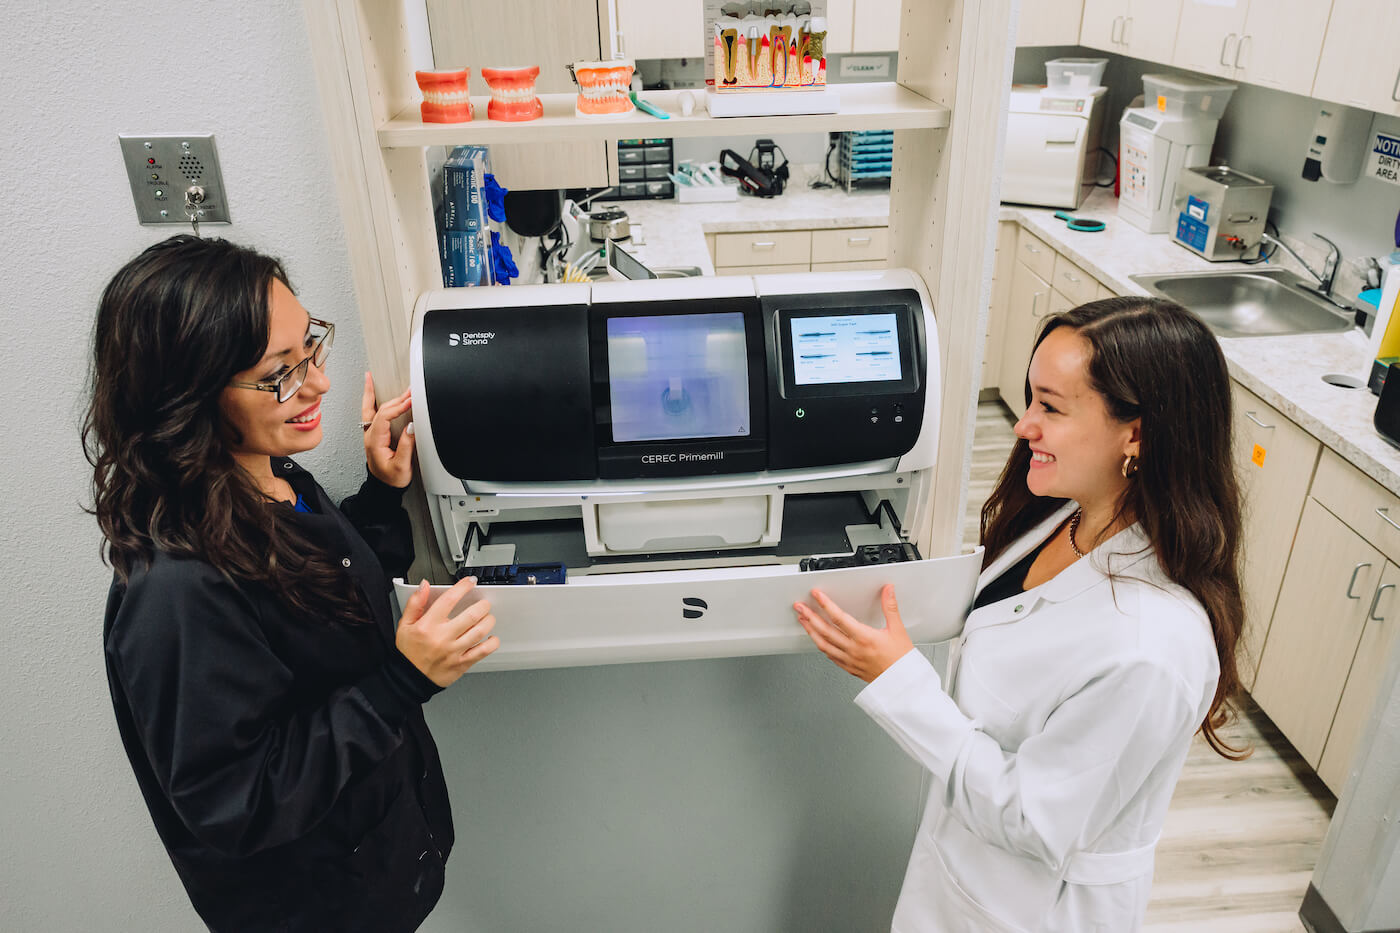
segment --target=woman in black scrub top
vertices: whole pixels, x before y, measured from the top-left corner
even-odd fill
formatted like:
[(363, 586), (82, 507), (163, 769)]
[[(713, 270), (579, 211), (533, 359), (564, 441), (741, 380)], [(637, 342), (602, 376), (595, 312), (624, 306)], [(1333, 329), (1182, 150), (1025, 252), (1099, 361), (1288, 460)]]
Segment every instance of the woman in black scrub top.
[(388, 577), (405, 572), (412, 556), (410, 529), (399, 499), (412, 477), (412, 426), (393, 444), (389, 422), (412, 408), (408, 393), (378, 405), (367, 373), (361, 415), (368, 475), (357, 493), (337, 506), (293, 458), (322, 439), (321, 402), (330, 385), (325, 368), (335, 327), (307, 314), (277, 261), (226, 241), (184, 235), (153, 245), (120, 270), (102, 294), (95, 327), (92, 397), (84, 427), (85, 448), (94, 467), (94, 509), (114, 574), (104, 621), (105, 665), (120, 735), (155, 827), (198, 914), (213, 931), (408, 931), (416, 929), (439, 898), (453, 831), (445, 781), (421, 706), (497, 647), (489, 604), (481, 601), (451, 620), (447, 614), (474, 583), (469, 578), (427, 609), (424, 585), (395, 624)]

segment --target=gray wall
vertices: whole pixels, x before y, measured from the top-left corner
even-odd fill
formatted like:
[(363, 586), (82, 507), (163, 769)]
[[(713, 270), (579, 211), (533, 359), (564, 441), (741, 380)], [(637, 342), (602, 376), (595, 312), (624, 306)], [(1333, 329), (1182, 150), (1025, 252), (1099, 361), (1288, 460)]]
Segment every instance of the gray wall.
[[(246, 3), (97, 1), (37, 7), (8, 18), (0, 100), (0, 253), (4, 339), (0, 352), (5, 441), (0, 456), (4, 525), (0, 561), (13, 583), (0, 666), (0, 930), (185, 932), (199, 927), (144, 809), (114, 728), (101, 657), (101, 613), (110, 574), (99, 561), (96, 525), (81, 511), (90, 477), (77, 440), (93, 311), (103, 285), (122, 262), (175, 229), (139, 227), (118, 153), (118, 132), (214, 131), (235, 224), (205, 229), (283, 256), (307, 307), (339, 324), (322, 447), (302, 459), (337, 497), (352, 492), (363, 472), (357, 402), (364, 352), (300, 5), (262, 0)], [(446, 896), (427, 930), (857, 930), (887, 925), (916, 821), (919, 773), (849, 702), (858, 684), (814, 656), (471, 676), (427, 706), (445, 758), (460, 829)]]
[[(1270, 216), (1288, 238), (1326, 249), (1309, 235), (1316, 231), (1335, 241), (1346, 258), (1387, 255), (1392, 249), (1396, 215), (1400, 208), (1400, 187), (1364, 178), (1353, 184), (1304, 181), (1301, 176), (1304, 153), (1321, 103), (1305, 97), (1247, 84), (1238, 84), (1220, 123), (1212, 155), (1212, 163), (1225, 163), (1271, 182), (1275, 187)], [(1065, 56), (1101, 57), (1109, 59), (1103, 82), (1109, 88), (1105, 144), (1116, 150), (1118, 121), (1134, 96), (1141, 94), (1143, 73), (1189, 74), (1167, 66), (1080, 47), (1037, 47), (1017, 49), (1013, 77), (1016, 83), (1045, 84), (1044, 61)], [(1399, 118), (1382, 118), (1385, 126), (1400, 129)]]

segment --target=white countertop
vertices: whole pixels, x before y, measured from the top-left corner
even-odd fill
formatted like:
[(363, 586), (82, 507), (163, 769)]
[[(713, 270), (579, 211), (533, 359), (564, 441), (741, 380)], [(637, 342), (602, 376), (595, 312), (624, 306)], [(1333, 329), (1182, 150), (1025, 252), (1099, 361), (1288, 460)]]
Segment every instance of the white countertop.
[[(1336, 372), (1361, 377), (1365, 371), (1366, 339), (1358, 328), (1345, 333), (1220, 339), (1233, 378), (1393, 493), (1400, 496), (1400, 452), (1384, 441), (1371, 425), (1377, 398), (1364, 388), (1345, 389), (1322, 382), (1322, 376)], [(688, 204), (667, 200), (618, 202), (643, 229), (645, 245), (634, 250), (649, 266), (699, 266), (707, 275), (715, 272), (703, 236), (708, 233), (887, 225), (889, 210), (888, 189), (859, 189), (850, 194), (839, 188), (808, 189), (809, 170), (798, 166), (784, 194), (771, 200), (741, 196), (736, 202)], [(1073, 215), (1104, 220), (1108, 228), (1100, 233), (1074, 233), (1053, 216), (1055, 210), (1003, 204), (998, 218), (1023, 224), (1120, 295), (1146, 295), (1147, 291), (1128, 276), (1145, 273), (1219, 271), (1250, 268), (1234, 262), (1210, 263), (1172, 242), (1167, 235), (1148, 235), (1118, 218), (1115, 198), (1106, 189), (1094, 192)], [(1297, 272), (1301, 271), (1280, 253), (1277, 264)]]

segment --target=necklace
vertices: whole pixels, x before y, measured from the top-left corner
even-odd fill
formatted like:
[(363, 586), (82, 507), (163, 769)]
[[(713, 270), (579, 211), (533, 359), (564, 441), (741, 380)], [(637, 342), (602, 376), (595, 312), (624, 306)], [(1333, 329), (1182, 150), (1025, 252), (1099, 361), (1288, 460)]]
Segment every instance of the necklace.
[(1075, 535), (1082, 517), (1082, 508), (1079, 508), (1072, 517), (1069, 524), (1069, 542), (1072, 550), (1078, 559), (1085, 556), (1085, 552), (1081, 551), (1076, 542)]

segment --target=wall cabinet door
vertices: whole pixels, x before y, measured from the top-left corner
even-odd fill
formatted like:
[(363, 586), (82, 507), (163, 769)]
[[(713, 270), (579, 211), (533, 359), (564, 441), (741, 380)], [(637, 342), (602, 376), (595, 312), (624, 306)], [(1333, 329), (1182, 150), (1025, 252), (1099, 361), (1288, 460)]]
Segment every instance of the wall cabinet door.
[(1312, 97), (1400, 116), (1400, 7), (1400, 3), (1369, 0), (1334, 0), (1312, 93)]
[(1048, 314), (1052, 289), (1046, 281), (1034, 272), (1024, 262), (1014, 262), (1007, 312), (1006, 327), (1002, 347), (1001, 374), (998, 386), (1000, 397), (1019, 419), (1025, 412), (1024, 388), (1026, 372), (1036, 332), (1042, 318)]
[(1400, 583), (1400, 568), (1387, 561), (1378, 588), (1371, 597), (1370, 609), (1317, 772), (1332, 791), (1340, 795), (1350, 771), (1359, 740), (1374, 707), (1400, 628), (1400, 598), (1397, 594)]
[(1331, 0), (1252, 0), (1244, 32), (1232, 62), (1235, 66), (1233, 78), (1306, 96), (1310, 96), (1331, 8)]
[(1122, 43), (1122, 34), (1128, 14), (1128, 0), (1084, 0), (1079, 44), (1094, 49), (1117, 52), (1123, 52), (1127, 49)]
[(1319, 442), (1250, 392), (1232, 382), (1234, 415), (1233, 461), (1241, 492), (1243, 517), (1241, 581), (1245, 608), (1245, 622), (1238, 653), (1238, 665), (1245, 690), (1252, 689), (1282, 580), (1320, 450)]
[(1012, 274), (1015, 263), (1018, 224), (1002, 220), (998, 225), (985, 350), (981, 385), (981, 389), (996, 389), (999, 382)]
[(856, 0), (854, 10), (854, 21), (851, 33), (852, 39), (852, 53), (896, 51), (899, 47), (900, 18), (902, 3), (898, 0)]
[[(622, 33), (622, 46), (626, 57), (631, 59), (684, 58), (701, 58), (705, 55), (703, 5), (697, 0), (616, 0), (617, 20), (616, 28)], [(603, 41), (603, 58), (607, 57), (610, 43)], [(608, 9), (608, 4), (599, 4), (599, 10)]]
[(1309, 496), (1264, 648), (1252, 696), (1312, 768), (1317, 770), (1385, 562), (1379, 552)]
[(1121, 41), (1127, 54), (1133, 57), (1164, 63), (1171, 63), (1176, 37), (1178, 21), (1181, 10), (1181, 0), (1129, 0), (1127, 20), (1124, 25)]
[(1018, 24), (1016, 46), (1056, 46), (1075, 45), (1080, 43), (1080, 24), (1085, 0), (1039, 0), (1022, 4)]
[(1176, 33), (1174, 54), (1171, 63), (1179, 67), (1207, 74), (1228, 77), (1234, 73), (1234, 61), (1239, 52), (1251, 0), (1184, 0)]

